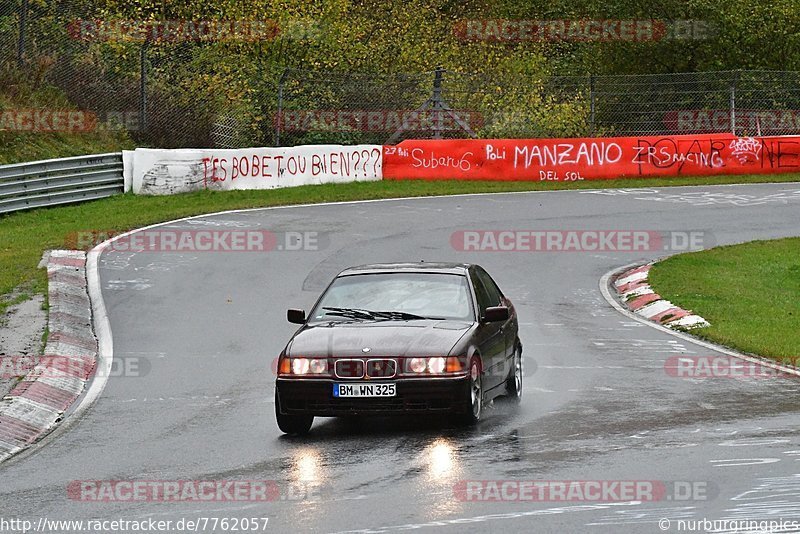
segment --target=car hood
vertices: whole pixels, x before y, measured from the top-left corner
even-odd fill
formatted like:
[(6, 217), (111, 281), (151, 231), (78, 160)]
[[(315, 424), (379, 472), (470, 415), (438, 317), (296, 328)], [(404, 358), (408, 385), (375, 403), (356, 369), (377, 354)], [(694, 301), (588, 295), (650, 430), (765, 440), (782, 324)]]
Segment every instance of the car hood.
[[(287, 347), (286, 354), (290, 356), (365, 357), (399, 356), (406, 357), (440, 355), (449, 355), (450, 351), (473, 324), (457, 321), (376, 321), (348, 323), (307, 325), (297, 332)], [(369, 352), (364, 352), (364, 348), (369, 348)]]

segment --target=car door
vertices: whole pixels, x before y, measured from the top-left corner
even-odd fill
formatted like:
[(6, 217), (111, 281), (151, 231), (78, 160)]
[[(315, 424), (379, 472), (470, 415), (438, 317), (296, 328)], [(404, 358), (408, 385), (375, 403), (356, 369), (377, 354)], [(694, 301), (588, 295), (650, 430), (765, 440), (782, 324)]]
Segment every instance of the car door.
[(502, 367), (505, 361), (506, 349), (506, 342), (503, 322), (496, 322), (488, 323), (482, 321), (486, 308), (500, 305), (501, 297), (494, 292), (489, 292), (475, 269), (471, 269), (470, 274), (471, 281), (476, 295), (478, 317), (480, 322), (475, 334), (476, 343), (483, 359), (484, 372), (483, 377), (483, 389), (487, 391), (501, 385), (506, 376), (502, 374)]
[(499, 287), (487, 272), (481, 268), (477, 266), (476, 271), (477, 276), (481, 279), (490, 296), (490, 300), (496, 299), (509, 308), (509, 318), (504, 324), (502, 329), (505, 337), (506, 361), (504, 364), (507, 370), (513, 364), (512, 360), (516, 346), (516, 342), (518, 333), (518, 326), (516, 314), (512, 304), (503, 294)]

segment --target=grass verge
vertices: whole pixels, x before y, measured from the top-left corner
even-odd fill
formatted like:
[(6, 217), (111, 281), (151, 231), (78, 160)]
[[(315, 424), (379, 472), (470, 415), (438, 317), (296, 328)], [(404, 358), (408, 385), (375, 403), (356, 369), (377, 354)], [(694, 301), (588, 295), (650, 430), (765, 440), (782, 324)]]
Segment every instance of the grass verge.
[[(569, 189), (626, 188), (743, 183), (800, 181), (800, 174), (706, 177), (687, 177), (663, 179), (631, 179), (560, 183), (480, 181), (384, 181), (318, 185), (279, 189), (218, 192), (204, 191), (181, 195), (159, 197), (124, 195), (69, 206), (41, 209), (0, 216), (0, 295), (6, 295), (21, 285), (40, 295), (46, 293), (46, 272), (35, 269), (45, 249), (71, 247), (70, 238), (77, 232), (100, 231), (119, 232), (177, 218), (225, 210), (308, 203), (402, 197), (413, 197), (454, 194)], [(0, 301), (0, 314), (8, 306)]]
[[(124, 130), (95, 128), (90, 131), (71, 132), (65, 131), (33, 131), (17, 130), (8, 123), (16, 123), (16, 111), (42, 110), (47, 111), (76, 111), (74, 107), (60, 90), (32, 80), (41, 78), (33, 73), (0, 65), (0, 110), (9, 114), (0, 116), (0, 165), (65, 157), (112, 152), (135, 147), (135, 143)], [(46, 128), (51, 125), (51, 120), (47, 119), (40, 125), (31, 119), (30, 124), (21, 125), (28, 128)]]
[(708, 320), (712, 326), (693, 331), (696, 336), (745, 352), (797, 364), (800, 353), (800, 260), (800, 237), (776, 240), (752, 242), (674, 256), (654, 265), (649, 274), (650, 283), (658, 294), (684, 308), (692, 310)]

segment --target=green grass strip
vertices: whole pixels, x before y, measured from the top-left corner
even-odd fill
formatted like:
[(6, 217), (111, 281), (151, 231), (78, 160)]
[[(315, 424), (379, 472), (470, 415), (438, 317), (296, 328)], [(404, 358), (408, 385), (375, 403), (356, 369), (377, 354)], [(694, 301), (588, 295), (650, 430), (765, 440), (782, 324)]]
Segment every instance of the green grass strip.
[(741, 351), (796, 364), (800, 355), (800, 237), (766, 241), (756, 241), (674, 256), (656, 264), (650, 271), (649, 280), (657, 294), (686, 309), (690, 309), (710, 322), (711, 326), (693, 331), (695, 335)]

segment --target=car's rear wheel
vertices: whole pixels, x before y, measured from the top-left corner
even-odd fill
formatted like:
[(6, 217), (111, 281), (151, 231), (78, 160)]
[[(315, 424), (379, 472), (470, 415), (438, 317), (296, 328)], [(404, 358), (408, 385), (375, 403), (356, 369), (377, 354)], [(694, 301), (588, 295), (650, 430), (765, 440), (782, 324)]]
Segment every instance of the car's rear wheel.
[(461, 418), (461, 422), (466, 425), (471, 425), (478, 422), (482, 414), (483, 400), (482, 377), (481, 375), (480, 364), (477, 358), (472, 358), (469, 369), (468, 378), (469, 390), (464, 402), (464, 411)]
[(515, 350), (512, 362), (512, 368), (506, 382), (506, 387), (509, 399), (518, 404), (521, 402), (523, 393), (523, 373), (522, 352), (519, 344)]
[(308, 415), (294, 415), (282, 414), (281, 411), (279, 398), (276, 391), (275, 398), (275, 410), (277, 423), (280, 430), (286, 434), (303, 435), (308, 433), (313, 423), (314, 416)]

